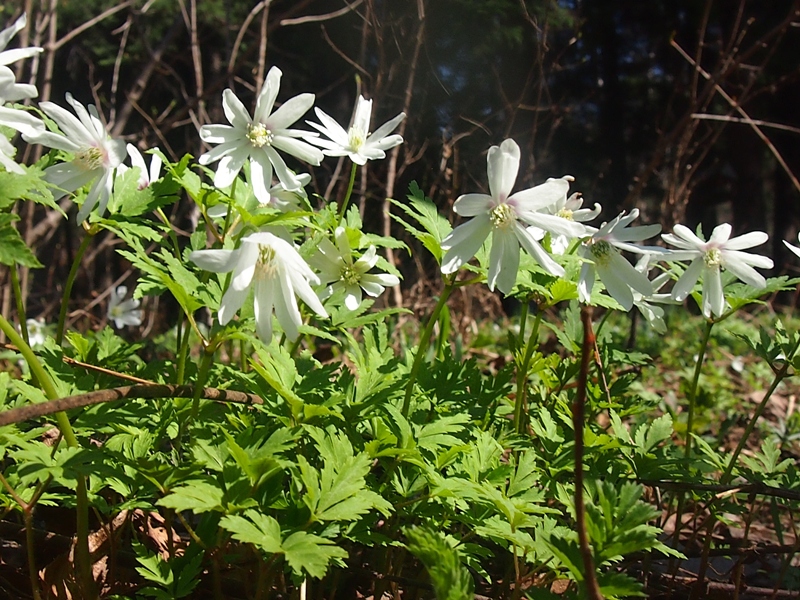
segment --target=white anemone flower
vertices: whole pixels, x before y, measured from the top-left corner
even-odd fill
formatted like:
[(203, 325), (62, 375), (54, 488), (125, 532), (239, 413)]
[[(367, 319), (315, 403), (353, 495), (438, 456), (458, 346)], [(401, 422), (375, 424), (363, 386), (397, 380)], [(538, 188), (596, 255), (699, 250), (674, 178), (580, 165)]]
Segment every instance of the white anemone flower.
[[(137, 147), (129, 143), (126, 147), (128, 155), (131, 160), (131, 166), (139, 169), (139, 190), (145, 189), (160, 178), (161, 170), (163, 164), (161, 158), (158, 154), (152, 153), (149, 168), (147, 167), (144, 157)], [(126, 165), (120, 165), (119, 172), (121, 173), (128, 169)]]
[(45, 343), (47, 338), (46, 331), (47, 325), (42, 317), (33, 320), (32, 318), (26, 319), (26, 327), (28, 334), (29, 345), (33, 348), (43, 346)]
[(315, 96), (309, 93), (301, 94), (288, 100), (272, 113), (279, 89), (282, 72), (276, 67), (271, 67), (256, 103), (253, 117), (230, 89), (223, 91), (223, 108), (230, 125), (218, 124), (201, 126), (200, 136), (206, 143), (219, 145), (199, 158), (200, 165), (205, 165), (219, 161), (214, 180), (216, 186), (222, 188), (230, 186), (248, 159), (250, 163), (250, 183), (257, 198), (263, 204), (268, 203), (270, 196), (268, 188), (272, 181), (273, 169), (284, 188), (291, 191), (300, 189), (302, 185), (300, 178), (286, 165), (278, 150), (286, 153), (315, 166), (320, 164), (323, 154), (321, 150), (299, 139), (311, 135), (310, 132), (288, 128), (312, 107)]
[[(576, 192), (567, 198), (566, 196), (555, 203), (550, 209), (555, 215), (571, 221), (582, 223), (590, 221), (596, 218), (601, 213), (602, 207), (596, 202), (593, 209), (582, 208), (583, 203), (583, 199), (580, 192)], [(551, 244), (551, 248), (554, 254), (564, 254), (573, 238), (563, 235), (557, 235), (552, 238)]]
[(214, 249), (193, 251), (188, 258), (202, 269), (219, 273), (233, 271), (231, 282), (222, 299), (218, 316), (221, 325), (226, 325), (243, 305), (248, 296), (251, 284), (255, 284), (254, 295), (254, 310), (257, 334), (265, 344), (269, 344), (273, 334), (272, 319), (273, 310), (288, 339), (297, 340), (302, 321), (295, 297), (299, 296), (317, 315), (326, 319), (328, 315), (311, 286), (319, 284), (319, 280), (292, 244), (271, 233), (261, 231), (244, 237), (236, 250)]
[(142, 312), (139, 308), (140, 304), (140, 300), (131, 298), (126, 300), (127, 290), (127, 286), (120, 286), (111, 289), (107, 313), (107, 319), (112, 320), (117, 330), (127, 326), (137, 326), (142, 324)]
[(757, 231), (731, 238), (732, 228), (730, 224), (724, 223), (715, 227), (707, 241), (700, 238), (687, 227), (679, 224), (674, 227), (672, 234), (662, 234), (662, 239), (678, 249), (672, 252), (670, 258), (676, 260), (691, 260), (690, 264), (673, 287), (672, 296), (675, 300), (683, 301), (691, 292), (701, 275), (703, 279), (702, 310), (705, 317), (719, 316), (724, 312), (726, 303), (720, 274), (722, 267), (747, 284), (759, 289), (766, 287), (766, 279), (753, 268), (755, 267), (769, 269), (773, 267), (773, 261), (766, 257), (740, 251), (765, 243), (769, 237), (766, 233)]
[(371, 244), (360, 258), (354, 260), (351, 246), (345, 228), (339, 226), (335, 232), (336, 246), (326, 238), (321, 241), (318, 248), (319, 252), (310, 262), (320, 273), (321, 284), (327, 286), (321, 296), (324, 300), (339, 290), (345, 290), (345, 306), (350, 310), (355, 310), (360, 306), (362, 299), (362, 290), (370, 296), (376, 298), (384, 292), (386, 287), (396, 286), (401, 282), (397, 276), (386, 273), (368, 273), (378, 262), (376, 247)]
[(36, 143), (71, 153), (75, 156), (71, 161), (46, 168), (44, 180), (67, 193), (71, 193), (93, 181), (91, 188), (78, 213), (77, 218), (78, 223), (82, 223), (94, 207), (99, 204), (98, 212), (101, 217), (104, 213), (111, 193), (115, 171), (125, 157), (125, 141), (117, 139), (112, 139), (107, 132), (94, 105), (86, 107), (67, 93), (65, 98), (78, 116), (51, 102), (40, 102), (40, 109), (55, 122), (63, 133), (44, 131), (29, 134), (23, 133), (23, 138), (30, 143)]
[(630, 227), (627, 226), (640, 215), (638, 209), (633, 209), (627, 217), (624, 212), (611, 221), (602, 225), (599, 229), (586, 226), (593, 235), (581, 244), (580, 254), (586, 261), (582, 266), (578, 284), (579, 300), (589, 304), (594, 281), (596, 276), (600, 278), (609, 294), (627, 311), (632, 308), (634, 301), (633, 290), (645, 297), (653, 296), (653, 286), (649, 279), (621, 255), (621, 250), (640, 254), (649, 253), (665, 253), (663, 249), (656, 247), (641, 247), (632, 243), (652, 237), (660, 232), (661, 225)]
[[(785, 240), (783, 240), (784, 245), (792, 252), (797, 256), (800, 257), (800, 248), (797, 247), (790, 244)], [(800, 241), (800, 234), (798, 234), (798, 241)]]
[[(675, 304), (678, 302), (673, 300), (670, 293), (659, 293), (660, 289), (671, 279), (669, 272), (663, 272), (650, 281), (653, 289), (653, 294), (649, 296), (645, 296), (633, 289), (633, 302), (650, 325), (657, 333), (664, 334), (667, 330), (666, 323), (664, 319), (664, 310), (659, 306), (654, 305), (653, 303), (664, 304)], [(653, 255), (648, 253), (642, 255), (635, 266), (636, 270), (646, 275), (648, 274), (650, 266), (650, 261)]]
[(564, 276), (564, 269), (552, 259), (525, 225), (530, 225), (553, 234), (577, 237), (585, 232), (584, 226), (544, 211), (567, 194), (572, 177), (552, 178), (540, 185), (511, 194), (519, 170), (520, 152), (518, 145), (509, 138), (499, 146), (489, 148), (487, 160), (490, 195), (474, 193), (460, 196), (452, 207), (457, 214), (474, 218), (453, 230), (442, 242), (442, 247), (446, 252), (443, 258), (441, 270), (446, 274), (453, 273), (472, 259), (490, 234), (492, 238), (488, 282), (490, 290), (497, 288), (507, 295), (515, 284), (520, 259), (519, 254), (520, 246), (530, 253), (547, 272), (557, 276)]
[(359, 96), (353, 118), (352, 125), (346, 130), (331, 117), (319, 108), (315, 108), (315, 112), (322, 124), (306, 121), (309, 125), (315, 128), (329, 139), (314, 137), (307, 140), (312, 143), (321, 147), (325, 155), (334, 157), (347, 156), (356, 164), (363, 165), (369, 160), (384, 159), (386, 151), (402, 143), (404, 139), (398, 134), (389, 135), (407, 116), (402, 112), (370, 134), (370, 124), (372, 108), (372, 101)]

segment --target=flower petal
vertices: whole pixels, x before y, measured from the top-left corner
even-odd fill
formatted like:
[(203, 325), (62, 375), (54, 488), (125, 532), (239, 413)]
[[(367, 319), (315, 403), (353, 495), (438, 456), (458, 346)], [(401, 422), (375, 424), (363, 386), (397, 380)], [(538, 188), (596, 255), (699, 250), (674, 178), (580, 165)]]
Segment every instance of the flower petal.
[(471, 194), (465, 194), (457, 198), (453, 206), (453, 211), (462, 216), (469, 217), (475, 216), (479, 214), (489, 213), (493, 205), (492, 197), (485, 194), (473, 193)]
[(442, 241), (442, 247), (446, 252), (442, 261), (442, 273), (447, 274), (455, 272), (464, 264), (472, 259), (485, 241), (492, 229), (488, 215), (478, 215), (468, 222), (458, 226)]
[(509, 196), (517, 177), (520, 159), (520, 149), (514, 140), (508, 138), (499, 146), (493, 146), (489, 149), (487, 157), (487, 169), (489, 186), (492, 198), (497, 202), (504, 202)]

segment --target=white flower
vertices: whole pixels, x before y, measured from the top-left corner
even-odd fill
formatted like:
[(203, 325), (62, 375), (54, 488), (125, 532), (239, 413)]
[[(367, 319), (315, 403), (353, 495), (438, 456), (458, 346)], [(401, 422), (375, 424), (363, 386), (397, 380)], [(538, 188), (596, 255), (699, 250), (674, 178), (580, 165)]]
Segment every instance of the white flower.
[(684, 225), (675, 225), (672, 234), (663, 234), (661, 239), (679, 249), (672, 252), (671, 259), (678, 260), (691, 260), (690, 264), (673, 287), (672, 296), (675, 300), (682, 301), (689, 295), (698, 279), (703, 276), (703, 289), (702, 310), (707, 319), (712, 315), (719, 316), (725, 311), (725, 301), (720, 272), (723, 267), (739, 279), (756, 288), (763, 288), (766, 284), (766, 279), (752, 267), (773, 268), (773, 260), (763, 256), (741, 252), (741, 250), (766, 243), (768, 236), (765, 232), (752, 232), (730, 239), (732, 228), (730, 224), (725, 223), (715, 227), (708, 241), (703, 240)]
[[(128, 155), (131, 160), (132, 167), (138, 168), (140, 172), (138, 188), (141, 190), (147, 188), (152, 183), (160, 178), (162, 163), (161, 157), (157, 154), (152, 154), (149, 169), (147, 167), (143, 156), (136, 146), (129, 143), (126, 147)], [(120, 174), (127, 170), (127, 165), (119, 165), (119, 172)]]
[(113, 321), (116, 328), (120, 329), (126, 326), (139, 326), (142, 322), (142, 311), (138, 308), (140, 305), (140, 300), (136, 299), (124, 299), (127, 294), (127, 286), (119, 286), (115, 289), (111, 289), (107, 313), (107, 318)]
[(474, 257), (488, 236), (492, 235), (488, 284), (491, 291), (496, 287), (506, 294), (510, 292), (516, 282), (520, 245), (533, 256), (546, 271), (559, 277), (564, 274), (563, 268), (552, 259), (520, 221), (555, 234), (575, 237), (584, 234), (584, 226), (557, 216), (542, 212), (565, 196), (572, 178), (568, 176), (557, 179), (549, 179), (544, 184), (510, 195), (519, 169), (520, 151), (518, 145), (508, 138), (499, 146), (490, 147), (487, 158), (489, 187), (491, 194), (468, 194), (460, 196), (454, 204), (454, 211), (460, 215), (475, 217), (456, 228), (443, 240), (442, 247), (446, 252), (442, 262), (442, 272), (446, 274), (454, 272)]
[(359, 95), (352, 124), (347, 131), (332, 118), (320, 109), (315, 107), (315, 112), (322, 124), (309, 121), (306, 122), (330, 139), (308, 137), (308, 141), (323, 148), (324, 154), (328, 156), (349, 156), (353, 163), (363, 165), (369, 160), (381, 159), (385, 158), (385, 151), (403, 143), (403, 138), (398, 134), (389, 135), (405, 117), (405, 113), (401, 113), (377, 129), (374, 133), (370, 133), (370, 125), (372, 102)]
[(621, 255), (620, 250), (625, 250), (636, 253), (664, 253), (663, 249), (655, 247), (640, 247), (631, 243), (649, 238), (657, 234), (661, 229), (660, 225), (653, 225), (637, 227), (627, 227), (639, 214), (638, 209), (633, 209), (629, 215), (622, 213), (610, 222), (604, 224), (597, 230), (591, 227), (586, 229), (594, 234), (581, 245), (580, 255), (587, 260), (582, 266), (578, 286), (579, 298), (581, 302), (589, 303), (596, 274), (600, 278), (609, 294), (627, 311), (633, 306), (634, 298), (632, 289), (647, 297), (653, 295), (653, 286), (646, 276), (635, 268)]
[[(784, 245), (797, 256), (800, 257), (800, 248), (797, 247), (790, 244), (785, 240), (783, 240)], [(798, 234), (798, 241), (800, 241), (800, 234)]]
[[(633, 303), (639, 310), (653, 329), (658, 333), (664, 334), (667, 330), (664, 318), (664, 310), (659, 306), (655, 306), (651, 303), (657, 303), (676, 304), (669, 293), (657, 293), (671, 278), (669, 272), (663, 272), (650, 282), (653, 289), (653, 294), (649, 296), (645, 296), (633, 289)], [(649, 266), (652, 255), (648, 253), (641, 256), (635, 267), (637, 271), (647, 275), (649, 270)]]
[[(596, 218), (602, 210), (600, 204), (594, 203), (594, 209), (582, 208), (583, 202), (582, 196), (580, 192), (575, 192), (568, 198), (565, 196), (550, 207), (550, 211), (557, 216), (564, 218), (568, 220), (582, 223), (590, 221)], [(572, 240), (568, 236), (562, 235), (557, 235), (552, 238), (551, 243), (551, 247), (554, 254), (562, 254), (568, 249), (569, 245)], [(545, 232), (541, 232), (542, 238)], [(539, 232), (531, 232), (536, 234)]]
[(71, 161), (49, 167), (45, 171), (45, 181), (69, 194), (94, 181), (77, 217), (78, 223), (84, 222), (91, 210), (99, 203), (98, 213), (102, 216), (105, 211), (111, 193), (115, 169), (120, 165), (125, 156), (125, 141), (111, 138), (107, 133), (94, 105), (89, 105), (87, 109), (67, 92), (66, 99), (78, 117), (52, 102), (40, 102), (40, 109), (57, 123), (63, 133), (59, 134), (48, 131), (36, 132), (32, 134), (23, 133), (23, 138), (30, 143), (38, 143), (53, 148), (72, 153), (74, 157)]
[(311, 133), (288, 128), (313, 106), (314, 95), (306, 93), (293, 97), (274, 112), (272, 111), (280, 86), (281, 71), (276, 67), (271, 67), (257, 100), (255, 111), (252, 118), (242, 103), (230, 89), (223, 91), (223, 108), (230, 125), (218, 124), (201, 126), (200, 135), (205, 142), (219, 145), (199, 158), (199, 163), (204, 165), (219, 161), (214, 180), (216, 186), (222, 188), (230, 186), (248, 159), (250, 163), (250, 182), (257, 198), (264, 204), (269, 202), (269, 186), (272, 180), (273, 169), (285, 189), (294, 191), (303, 187), (300, 178), (288, 168), (277, 149), (313, 165), (319, 165), (323, 156), (323, 152), (298, 138), (307, 137)]
[(205, 270), (219, 273), (233, 271), (231, 282), (222, 299), (218, 316), (221, 325), (226, 325), (241, 307), (248, 296), (251, 283), (256, 283), (254, 292), (256, 329), (259, 336), (266, 345), (272, 339), (272, 314), (274, 309), (277, 318), (287, 337), (294, 342), (298, 337), (302, 320), (294, 295), (299, 296), (315, 313), (322, 317), (329, 316), (309, 284), (318, 284), (319, 280), (291, 243), (267, 232), (257, 232), (242, 238), (239, 248), (232, 250), (217, 249), (193, 251), (188, 258)]
[(384, 292), (385, 288), (398, 285), (400, 281), (397, 276), (386, 273), (367, 273), (379, 262), (375, 246), (370, 246), (361, 257), (354, 261), (351, 246), (345, 228), (339, 226), (335, 232), (336, 246), (326, 238), (321, 241), (318, 248), (320, 252), (309, 262), (320, 271), (321, 284), (327, 286), (322, 295), (322, 299), (328, 298), (338, 290), (345, 290), (345, 306), (350, 310), (356, 310), (362, 302), (362, 290), (372, 297), (377, 297)]
[(43, 346), (47, 338), (46, 333), (46, 328), (47, 326), (43, 318), (37, 319), (26, 319), (26, 327), (28, 334), (29, 345), (32, 347)]
[(4, 50), (15, 34), (25, 27), (27, 22), (27, 18), (24, 12), (12, 26), (0, 31), (0, 65), (4, 66), (25, 58), (31, 57), (42, 52), (43, 48), (39, 47), (20, 48), (9, 50)]

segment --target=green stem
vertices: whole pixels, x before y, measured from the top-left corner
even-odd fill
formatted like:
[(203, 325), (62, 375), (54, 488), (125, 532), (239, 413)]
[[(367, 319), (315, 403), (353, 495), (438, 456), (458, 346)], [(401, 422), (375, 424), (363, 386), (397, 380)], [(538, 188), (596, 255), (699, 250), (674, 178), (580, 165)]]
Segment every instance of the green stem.
[(724, 485), (729, 483), (734, 468), (737, 462), (738, 458), (746, 444), (758, 420), (762, 414), (768, 402), (778, 386), (788, 375), (792, 360), (797, 351), (800, 346), (800, 337), (790, 355), (786, 357), (783, 366), (777, 371), (771, 384), (747, 425), (738, 443), (720, 480), (720, 484)]
[(705, 355), (708, 345), (712, 328), (715, 323), (715, 320), (707, 320), (702, 340), (688, 397), (688, 405), (687, 426), (685, 446), (685, 456), (687, 459), (691, 457), (692, 435), (697, 392), (701, 370)]
[(445, 286), (435, 307), (421, 335), (419, 346), (415, 355), (409, 375), (409, 379), (406, 388), (401, 414), (407, 419), (410, 407), (410, 403), (414, 385), (429, 345), (433, 330), (441, 312), (445, 305), (453, 289), (456, 287), (454, 281), (455, 275), (445, 281)]
[(181, 252), (179, 242), (170, 221), (161, 208), (160, 207), (156, 209), (156, 213), (168, 228), (168, 235), (173, 246), (176, 258), (181, 261)]
[(197, 417), (199, 413), (200, 400), (203, 394), (203, 390), (208, 378), (208, 373), (213, 360), (217, 344), (212, 343), (205, 349), (198, 372), (195, 391), (193, 399), (190, 421), (194, 421)]
[(191, 330), (188, 325), (184, 328), (180, 327), (182, 320), (180, 320), (178, 326), (178, 335), (183, 328), (183, 335), (180, 340), (178, 355), (176, 379), (176, 383), (180, 385), (185, 382), (185, 367), (189, 349), (189, 342), (191, 334)]
[(29, 333), (27, 327), (26, 313), (23, 301), (22, 294), (18, 272), (16, 264), (12, 264), (9, 268), (10, 276), (15, 299), (20, 329), (23, 338), (28, 345), (29, 343)]
[[(79, 476), (77, 480), (76, 495), (77, 521), (77, 560), (80, 579), (87, 597), (91, 597), (90, 591), (93, 586), (93, 582), (88, 542), (89, 523), (88, 519), (89, 505), (85, 477)], [(60, 397), (53, 381), (29, 346), (4, 317), (0, 314), (0, 328), (6, 335), (10, 342), (16, 346), (28, 365), (32, 375), (37, 379), (42, 389), (50, 400), (55, 400)], [(61, 411), (55, 414), (58, 426), (69, 447), (79, 447), (79, 443), (65, 412)]]
[(56, 335), (56, 343), (59, 347), (63, 341), (66, 319), (71, 291), (83, 257), (94, 236), (94, 234), (88, 232), (82, 241), (74, 260), (67, 279), (62, 300)]
[[(522, 361), (518, 366), (517, 371), (516, 392), (514, 412), (514, 429), (518, 434), (523, 432), (522, 413), (526, 398), (528, 373), (533, 352), (538, 345), (538, 333), (543, 311), (537, 311), (534, 324), (526, 345)], [(524, 329), (524, 325), (520, 324), (520, 343), (523, 339)]]
[(341, 206), (339, 210), (338, 219), (339, 225), (344, 218), (347, 207), (351, 197), (354, 186), (355, 179), (358, 165), (355, 163), (353, 163), (347, 191), (343, 200)]

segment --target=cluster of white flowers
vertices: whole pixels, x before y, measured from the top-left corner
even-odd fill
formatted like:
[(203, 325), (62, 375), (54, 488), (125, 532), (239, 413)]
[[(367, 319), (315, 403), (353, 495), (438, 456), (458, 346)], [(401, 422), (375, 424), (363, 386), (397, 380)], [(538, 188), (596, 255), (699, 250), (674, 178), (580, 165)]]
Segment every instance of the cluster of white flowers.
[[(548, 232), (552, 235), (551, 248), (556, 256), (562, 254), (577, 240), (577, 255), (582, 261), (578, 282), (578, 295), (582, 302), (589, 303), (596, 277), (601, 280), (607, 292), (627, 311), (636, 305), (657, 330), (663, 328), (663, 310), (649, 302), (682, 301), (689, 295), (702, 274), (702, 310), (706, 317), (723, 315), (726, 306), (720, 272), (723, 268), (746, 283), (760, 289), (765, 287), (767, 281), (753, 267), (772, 268), (773, 264), (769, 258), (740, 251), (766, 242), (767, 234), (755, 231), (730, 240), (731, 226), (727, 224), (717, 226), (707, 243), (682, 225), (676, 225), (673, 234), (662, 234), (662, 239), (678, 250), (638, 244), (657, 235), (661, 229), (660, 225), (629, 227), (639, 214), (638, 208), (620, 215), (597, 228), (583, 223), (598, 217), (601, 209), (596, 203), (594, 209), (583, 209), (580, 195), (567, 196), (573, 178), (568, 176), (547, 180), (544, 184), (511, 194), (518, 173), (520, 156), (519, 146), (509, 138), (499, 146), (493, 146), (487, 154), (489, 194), (464, 194), (457, 199), (453, 208), (457, 214), (473, 218), (453, 230), (443, 241), (444, 256), (441, 269), (444, 274), (452, 274), (473, 258), (490, 236), (491, 242), (487, 280), (490, 289), (497, 288), (507, 295), (514, 288), (519, 267), (521, 247), (529, 253), (548, 274), (564, 276), (564, 267), (538, 243)], [(653, 257), (665, 261), (691, 261), (668, 295), (655, 293), (671, 278), (666, 272), (651, 281), (646, 275)], [(643, 255), (636, 268), (623, 256), (622, 251)], [(800, 250), (787, 244), (799, 256)]]
[[(771, 259), (741, 251), (766, 242), (767, 234), (755, 231), (732, 239), (730, 224), (717, 226), (707, 241), (680, 224), (661, 239), (673, 248), (639, 245), (660, 233), (660, 225), (630, 226), (639, 214), (637, 209), (621, 214), (598, 228), (585, 224), (599, 216), (601, 207), (583, 208), (581, 194), (568, 195), (572, 176), (554, 177), (535, 187), (513, 192), (520, 165), (520, 148), (511, 138), (487, 151), (488, 193), (462, 194), (453, 204), (455, 213), (472, 219), (458, 226), (443, 240), (442, 273), (452, 275), (473, 258), (490, 239), (487, 278), (488, 288), (510, 294), (517, 283), (521, 249), (528, 253), (550, 276), (567, 277), (565, 266), (573, 270), (580, 301), (590, 303), (596, 278), (600, 280), (608, 294), (626, 311), (636, 305), (657, 330), (664, 330), (663, 310), (652, 303), (684, 301), (702, 278), (702, 312), (708, 317), (722, 315), (727, 308), (721, 274), (723, 269), (753, 287), (764, 288), (766, 281), (754, 268), (772, 268)], [(312, 176), (289, 169), (281, 153), (318, 166), (324, 156), (349, 157), (355, 167), (386, 156), (386, 151), (402, 143), (402, 136), (392, 133), (405, 118), (404, 112), (370, 132), (372, 101), (359, 96), (350, 125), (346, 129), (319, 108), (314, 108), (320, 123), (306, 121), (315, 131), (292, 128), (314, 104), (314, 94), (299, 94), (276, 107), (282, 72), (275, 66), (268, 73), (251, 114), (230, 88), (223, 92), (222, 105), (228, 124), (202, 125), (199, 138), (213, 147), (199, 158), (200, 165), (217, 164), (213, 183), (235, 201), (234, 185), (244, 166), (251, 193), (239, 208), (251, 214), (268, 209), (284, 212), (297, 209), (308, 197), (304, 189)], [(240, 238), (237, 248), (193, 251), (188, 258), (204, 270), (233, 274), (222, 298), (218, 316), (221, 324), (227, 324), (245, 303), (253, 287), (256, 330), (265, 343), (271, 340), (273, 311), (288, 339), (296, 340), (302, 321), (297, 296), (319, 317), (328, 317), (322, 301), (342, 296), (345, 308), (357, 311), (365, 293), (374, 298), (399, 282), (397, 275), (372, 271), (378, 264), (377, 249), (341, 225), (318, 242), (315, 255), (305, 260), (286, 229), (248, 231), (238, 219), (227, 230)], [(5, 49), (11, 39), (26, 23), (24, 15), (0, 34), (0, 123), (21, 133), (25, 140), (65, 152), (68, 159), (45, 169), (45, 180), (63, 196), (89, 187), (76, 218), (80, 223), (105, 213), (116, 177), (131, 168), (138, 169), (140, 190), (160, 179), (162, 163), (158, 149), (154, 147), (149, 168), (137, 147), (112, 138), (95, 106), (84, 106), (69, 94), (65, 97), (73, 113), (52, 102), (41, 102), (38, 108), (58, 126), (51, 131), (33, 113), (8, 103), (37, 97), (34, 85), (17, 83), (8, 64), (41, 52), (41, 48)], [(111, 291), (107, 317), (118, 327), (141, 324), (142, 313), (137, 300), (123, 300), (128, 290), (122, 286)], [(9, 140), (0, 134), (0, 162), (8, 171), (25, 172), (13, 159), (15, 151)], [(680, 275), (673, 278), (667, 268), (651, 281), (648, 276), (653, 261), (688, 263)], [(209, 207), (210, 217), (229, 215), (230, 206)], [(642, 256), (635, 268), (622, 253)], [(675, 279), (671, 294), (658, 292), (671, 279)], [(800, 257), (800, 249), (786, 245)]]

